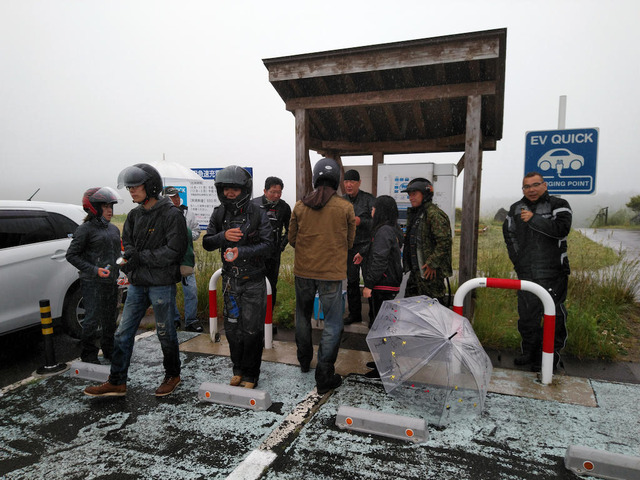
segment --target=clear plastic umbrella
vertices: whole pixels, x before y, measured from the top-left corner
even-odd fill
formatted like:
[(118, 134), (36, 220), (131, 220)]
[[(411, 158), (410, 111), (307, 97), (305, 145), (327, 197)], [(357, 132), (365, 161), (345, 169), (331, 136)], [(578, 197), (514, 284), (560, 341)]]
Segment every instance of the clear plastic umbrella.
[(423, 403), (437, 425), (447, 424), (453, 414), (466, 412), (479, 413), (483, 410), (492, 371), (492, 364), (467, 319), (442, 306), (434, 299), (424, 296), (420, 296), (384, 302), (366, 339), (386, 391), (407, 401)]

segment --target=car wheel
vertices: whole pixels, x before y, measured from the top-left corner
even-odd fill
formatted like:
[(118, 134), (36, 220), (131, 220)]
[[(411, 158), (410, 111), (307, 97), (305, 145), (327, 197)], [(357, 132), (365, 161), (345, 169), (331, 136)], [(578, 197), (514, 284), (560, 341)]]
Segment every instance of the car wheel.
[(571, 169), (576, 170), (580, 169), (582, 167), (582, 163), (578, 159), (574, 159), (576, 160), (571, 161), (570, 165)]
[(85, 311), (82, 299), (81, 288), (77, 288), (67, 293), (65, 300), (63, 310), (63, 326), (67, 334), (80, 340), (82, 332), (82, 322), (84, 321)]
[(551, 164), (550, 162), (545, 160), (539, 163), (539, 167), (542, 171), (546, 171), (550, 169), (551, 168)]

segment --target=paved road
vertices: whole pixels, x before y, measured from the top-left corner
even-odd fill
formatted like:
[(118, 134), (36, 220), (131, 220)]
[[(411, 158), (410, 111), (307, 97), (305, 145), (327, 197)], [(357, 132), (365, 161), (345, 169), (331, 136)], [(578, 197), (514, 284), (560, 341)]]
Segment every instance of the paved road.
[[(635, 280), (636, 286), (636, 300), (640, 302), (640, 230), (606, 229), (580, 228), (579, 231), (589, 238), (603, 245), (611, 248), (618, 252), (623, 253), (626, 261), (631, 265), (636, 276)], [(620, 267), (614, 266), (613, 271)]]
[[(577, 478), (564, 468), (563, 459), (568, 446), (576, 444), (627, 455), (640, 455), (639, 441), (640, 419), (637, 414), (640, 385), (591, 380), (580, 382), (592, 391), (592, 404), (570, 403), (494, 392), (488, 393), (485, 410), (481, 415), (471, 403), (445, 426), (436, 426), (428, 391), (408, 403), (386, 394), (379, 381), (349, 374), (341, 388), (324, 396), (315, 394), (313, 372), (302, 374), (298, 366), (264, 361), (259, 387), (270, 393), (273, 403), (267, 411), (256, 411), (199, 401), (196, 393), (203, 382), (227, 383), (231, 370), (229, 357), (182, 352), (183, 372), (182, 383), (174, 394), (160, 400), (152, 395), (162, 377), (162, 358), (157, 338), (152, 334), (136, 342), (126, 397), (114, 399), (92, 399), (82, 394), (83, 387), (92, 382), (74, 378), (68, 373), (31, 382), (0, 396), (0, 479), (44, 478), (66, 480), (93, 478), (206, 479), (388, 479), (569, 479)], [(342, 430), (335, 425), (337, 410), (343, 405), (428, 420), (429, 439), (419, 444), (379, 436)], [(544, 387), (532, 381), (531, 388), (560, 390), (564, 383)], [(190, 341), (194, 335), (179, 331), (180, 342)]]
[(578, 230), (589, 238), (613, 249), (617, 251), (623, 251), (629, 259), (637, 259), (640, 255), (640, 230), (610, 229), (579, 228)]

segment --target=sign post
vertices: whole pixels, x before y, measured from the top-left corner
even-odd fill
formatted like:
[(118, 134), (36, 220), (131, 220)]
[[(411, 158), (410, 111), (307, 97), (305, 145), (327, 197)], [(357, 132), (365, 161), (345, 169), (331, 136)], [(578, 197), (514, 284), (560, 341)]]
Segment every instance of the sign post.
[(549, 194), (595, 194), (597, 154), (599, 128), (584, 128), (582, 129), (570, 129), (543, 131), (531, 131), (526, 133), (525, 154), (525, 174), (532, 171), (539, 171), (547, 183)]

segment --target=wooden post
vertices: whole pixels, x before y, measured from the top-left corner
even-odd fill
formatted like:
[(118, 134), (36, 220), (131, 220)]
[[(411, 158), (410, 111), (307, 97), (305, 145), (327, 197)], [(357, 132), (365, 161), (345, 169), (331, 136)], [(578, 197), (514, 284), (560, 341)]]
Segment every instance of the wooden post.
[(379, 164), (384, 163), (384, 152), (373, 152), (372, 176), (372, 190), (371, 192), (374, 197), (377, 197), (377, 190), (378, 168)]
[[(481, 95), (475, 95), (467, 97), (466, 132), (464, 163), (463, 206), (461, 226), (459, 279), (460, 285), (476, 276), (477, 268), (477, 256), (480, 188), (482, 157), (481, 144)], [(473, 316), (473, 301), (470, 295), (464, 303), (465, 316), (471, 320)]]
[(307, 110), (302, 109), (295, 110), (296, 164), (296, 170), (299, 174), (296, 177), (296, 200), (300, 200), (304, 196), (312, 190), (312, 174), (309, 155), (309, 123)]
[(342, 162), (342, 158), (340, 152), (332, 151), (329, 157), (336, 161), (339, 167), (340, 171), (340, 179), (337, 191), (338, 195), (342, 196), (345, 192), (344, 191), (343, 178), (344, 180), (344, 166)]

